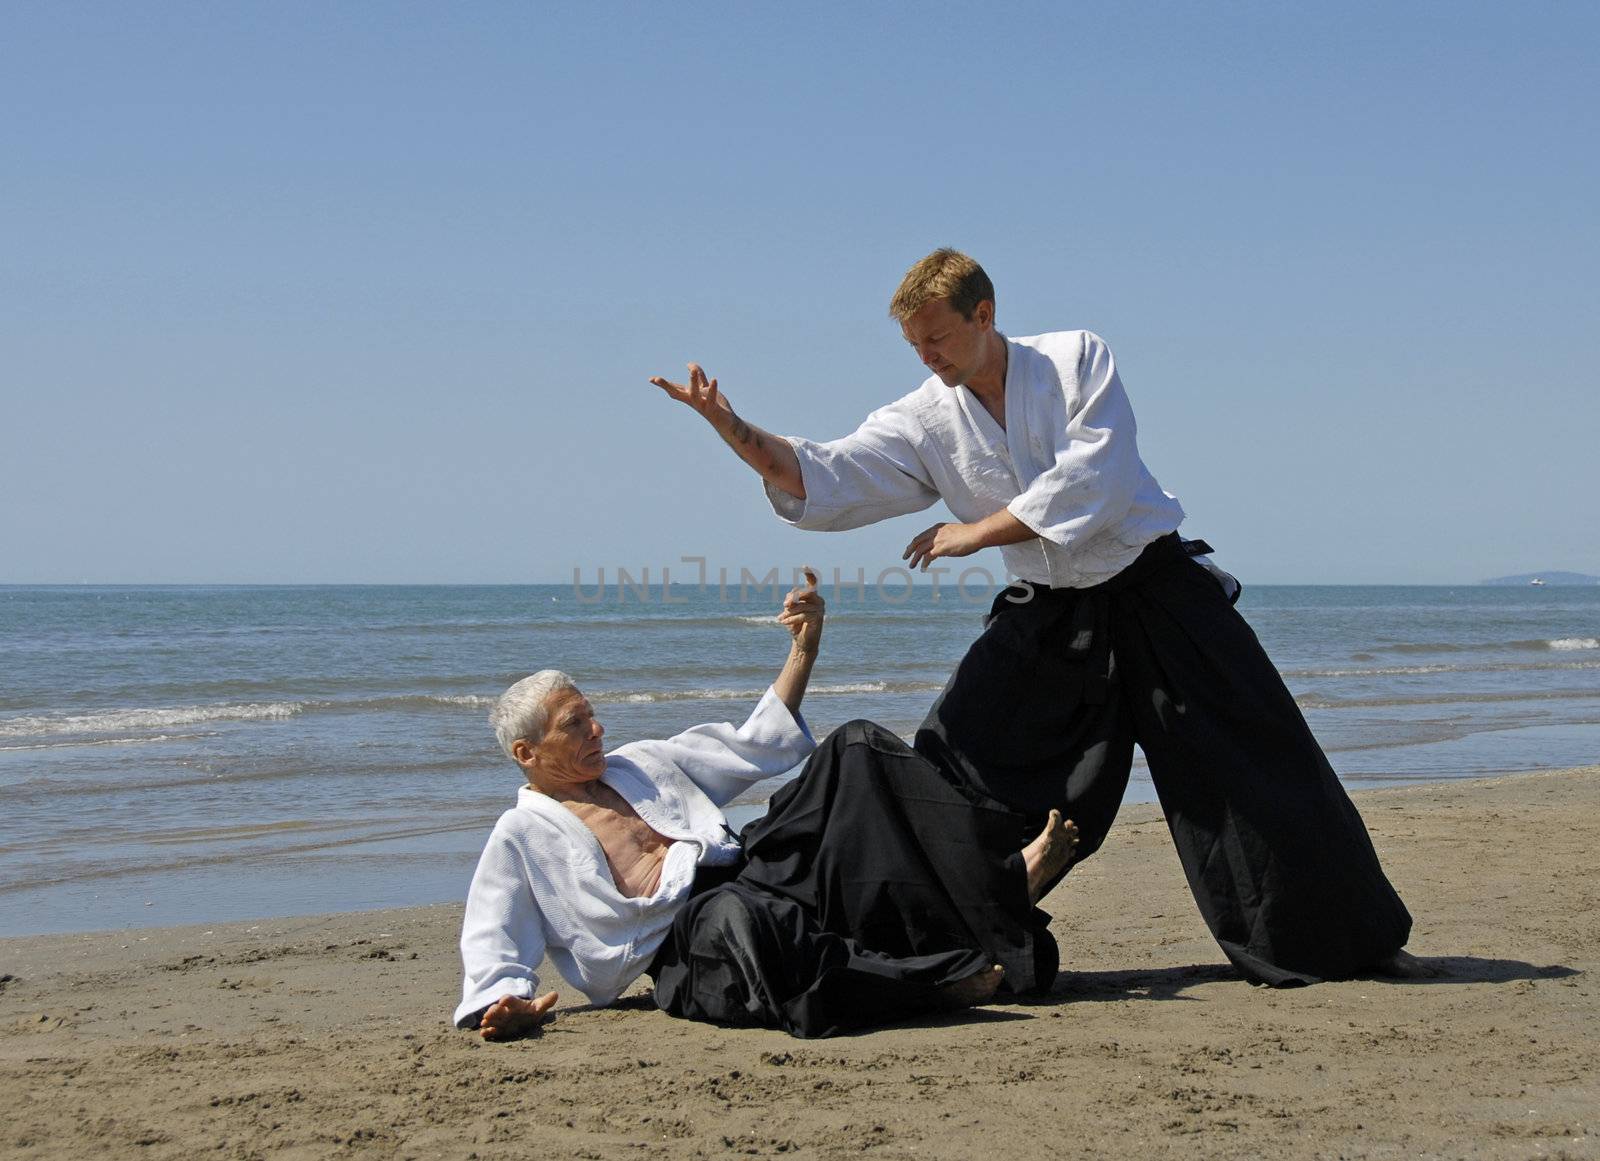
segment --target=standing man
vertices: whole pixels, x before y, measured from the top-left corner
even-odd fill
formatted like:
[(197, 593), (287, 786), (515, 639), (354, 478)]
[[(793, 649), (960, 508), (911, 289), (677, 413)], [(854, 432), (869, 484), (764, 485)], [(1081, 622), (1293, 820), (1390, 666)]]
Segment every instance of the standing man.
[(940, 248), (910, 268), (889, 308), (931, 376), (917, 390), (871, 413), (853, 435), (825, 443), (774, 435), (743, 421), (697, 364), (685, 385), (654, 377), (651, 382), (696, 411), (763, 480), (777, 516), (803, 530), (840, 531), (924, 509), (941, 498), (958, 519), (919, 532), (903, 553), (912, 568), (998, 546), (1016, 583), (998, 594), (988, 626), (963, 659), (916, 734), (915, 748), (985, 794), (1041, 818), (1054, 807), (1079, 823), (1078, 861), (1098, 849), (1122, 800), (1135, 743), (1142, 748), (1193, 894), (1211, 931), (1231, 961), (1252, 980), (1285, 986), (1373, 971), (1417, 975), (1421, 966), (1403, 951), (1412, 920), (1381, 869), (1367, 832), (1273, 665), (1212, 574), (1191, 558), (1175, 532), (1185, 513), (1145, 467), (1137, 450), (1135, 420), (1106, 343), (1085, 330), (1010, 339), (995, 328), (995, 290), (981, 266), (963, 253)]

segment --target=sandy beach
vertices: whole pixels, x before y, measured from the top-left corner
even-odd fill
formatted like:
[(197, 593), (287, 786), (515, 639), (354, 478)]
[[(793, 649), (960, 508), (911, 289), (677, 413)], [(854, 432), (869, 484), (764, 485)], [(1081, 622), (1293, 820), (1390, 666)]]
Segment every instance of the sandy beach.
[(1065, 967), (1050, 996), (823, 1042), (674, 1021), (652, 1008), (641, 985), (615, 1009), (588, 1010), (564, 993), (559, 1018), (539, 1037), (499, 1046), (447, 1026), (458, 991), (458, 904), (247, 923), (0, 940), (0, 1154), (8, 1158), (679, 1157), (796, 1155), (822, 1157), (1600, 1157), (1600, 941), (1593, 856), (1600, 843), (1600, 766), (1587, 769), (1357, 794), (1387, 868), (1417, 920), (1410, 948), (1444, 973), (1427, 982), (1350, 981), (1282, 992), (1249, 986), (1232, 975), (1198, 918), (1155, 807), (1128, 808), (1102, 851), (1048, 899)]

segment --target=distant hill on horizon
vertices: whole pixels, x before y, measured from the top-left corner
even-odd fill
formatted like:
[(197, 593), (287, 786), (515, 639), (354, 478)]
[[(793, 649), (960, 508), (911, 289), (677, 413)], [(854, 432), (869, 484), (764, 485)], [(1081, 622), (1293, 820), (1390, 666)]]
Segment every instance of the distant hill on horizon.
[(1600, 577), (1581, 573), (1557, 571), (1530, 573), (1497, 578), (1481, 581), (1482, 585), (1528, 585), (1537, 578), (1552, 586), (1563, 585), (1593, 585), (1600, 584)]

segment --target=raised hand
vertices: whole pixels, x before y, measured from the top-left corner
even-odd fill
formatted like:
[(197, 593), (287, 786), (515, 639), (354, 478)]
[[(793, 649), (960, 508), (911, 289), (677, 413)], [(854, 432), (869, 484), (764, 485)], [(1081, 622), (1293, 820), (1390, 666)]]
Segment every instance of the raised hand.
[(670, 397), (692, 408), (720, 431), (727, 422), (735, 417), (730, 405), (718, 389), (717, 380), (708, 378), (699, 364), (691, 363), (688, 367), (690, 381), (686, 385), (673, 382), (659, 376), (650, 378), (650, 382), (659, 387)]
[(792, 589), (786, 596), (778, 621), (791, 631), (793, 648), (802, 653), (814, 656), (818, 650), (825, 614), (825, 601), (817, 589), (817, 576), (809, 566), (803, 566), (805, 585)]
[(690, 407), (702, 416), (743, 461), (755, 470), (771, 486), (797, 499), (805, 499), (805, 487), (797, 455), (788, 440), (773, 435), (739, 417), (719, 390), (717, 380), (708, 378), (700, 365), (691, 363), (688, 367), (689, 383), (679, 384), (656, 375), (649, 380), (670, 397)]

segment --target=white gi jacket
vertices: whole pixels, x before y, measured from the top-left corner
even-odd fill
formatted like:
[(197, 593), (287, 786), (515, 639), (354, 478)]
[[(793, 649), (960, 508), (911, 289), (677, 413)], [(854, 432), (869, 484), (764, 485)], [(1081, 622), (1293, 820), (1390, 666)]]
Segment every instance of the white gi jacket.
[(871, 413), (854, 434), (824, 444), (788, 436), (798, 456), (807, 498), (801, 501), (768, 484), (767, 495), (778, 517), (804, 530), (842, 531), (926, 508), (941, 497), (959, 521), (976, 522), (1005, 507), (1040, 538), (1001, 547), (1009, 575), (1050, 587), (1086, 587), (1108, 579), (1130, 564), (1146, 544), (1177, 528), (1185, 516), (1176, 498), (1164, 492), (1138, 456), (1135, 420), (1106, 342), (1088, 331), (1066, 331), (1008, 340), (1004, 431), (967, 387), (948, 388), (934, 375), (913, 392)]
[(611, 1003), (649, 964), (689, 891), (698, 865), (729, 865), (738, 858), (739, 846), (720, 807), (753, 783), (788, 771), (816, 748), (807, 726), (769, 688), (742, 727), (721, 723), (695, 726), (669, 739), (632, 742), (608, 754), (602, 780), (624, 797), (651, 828), (671, 840), (655, 895), (633, 899), (618, 892), (597, 837), (584, 823), (558, 802), (526, 786), (519, 791), (517, 806), (500, 816), (483, 851), (469, 891), (460, 944), (464, 973), (462, 999), (453, 1016), (458, 1028), (475, 1024), (478, 1013), (506, 994), (532, 999), (539, 984), (535, 969), (547, 953), (565, 979), (599, 1006)]

